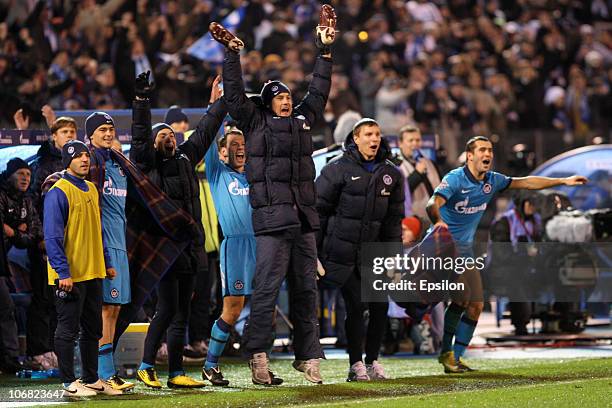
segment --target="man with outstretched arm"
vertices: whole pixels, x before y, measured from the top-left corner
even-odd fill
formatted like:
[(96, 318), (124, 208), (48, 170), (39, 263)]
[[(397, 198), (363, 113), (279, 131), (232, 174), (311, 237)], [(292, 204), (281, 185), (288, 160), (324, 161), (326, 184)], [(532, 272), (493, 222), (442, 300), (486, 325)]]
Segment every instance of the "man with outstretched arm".
[[(535, 190), (548, 188), (560, 185), (575, 186), (584, 184), (588, 181), (585, 177), (577, 175), (565, 178), (551, 178), (531, 176), (518, 178), (511, 178), (491, 170), (493, 158), (493, 146), (490, 140), (483, 136), (475, 136), (466, 143), (466, 165), (453, 170), (446, 175), (435, 190), (427, 205), (427, 212), (434, 227), (446, 227), (457, 244), (460, 256), (472, 257), (472, 246), (478, 224), (488, 205), (496, 193), (509, 189), (524, 189)], [(439, 361), (444, 367), (446, 373), (459, 373), (473, 370), (461, 359), (471, 340), (484, 305), (482, 283), (479, 271), (475, 269), (468, 269), (458, 278), (458, 282), (464, 282), (466, 290), (453, 300), (445, 312), (443, 341)]]

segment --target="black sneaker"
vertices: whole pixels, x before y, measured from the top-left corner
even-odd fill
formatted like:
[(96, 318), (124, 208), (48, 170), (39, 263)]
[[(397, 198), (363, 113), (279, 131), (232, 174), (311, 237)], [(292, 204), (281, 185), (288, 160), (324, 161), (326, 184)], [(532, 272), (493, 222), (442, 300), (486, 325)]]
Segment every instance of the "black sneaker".
[(202, 376), (203, 380), (208, 381), (214, 386), (229, 386), (229, 381), (224, 378), (218, 366), (209, 369), (203, 368), (202, 372)]
[(271, 379), (271, 385), (277, 386), (275, 385), (280, 385), (283, 383), (283, 379), (275, 376), (272, 371), (268, 371), (269, 375)]

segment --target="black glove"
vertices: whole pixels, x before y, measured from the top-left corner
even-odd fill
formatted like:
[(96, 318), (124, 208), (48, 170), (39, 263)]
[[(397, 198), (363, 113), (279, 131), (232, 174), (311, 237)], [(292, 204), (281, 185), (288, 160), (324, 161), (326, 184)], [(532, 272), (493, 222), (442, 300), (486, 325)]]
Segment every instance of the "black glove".
[(146, 71), (138, 75), (135, 81), (134, 89), (136, 97), (143, 99), (149, 99), (151, 93), (155, 87), (154, 83), (149, 82), (150, 75), (150, 71)]

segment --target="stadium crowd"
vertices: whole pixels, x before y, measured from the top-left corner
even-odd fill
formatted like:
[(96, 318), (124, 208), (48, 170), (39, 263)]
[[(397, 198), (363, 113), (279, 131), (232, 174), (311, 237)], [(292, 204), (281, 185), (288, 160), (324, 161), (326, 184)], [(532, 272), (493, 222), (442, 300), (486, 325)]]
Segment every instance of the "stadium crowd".
[[(503, 133), (506, 129), (551, 128), (566, 131), (577, 145), (589, 143), (596, 135), (607, 139), (611, 106), (610, 85), (612, 81), (612, 11), (606, 1), (507, 1), (503, 0), (375, 1), (352, 0), (333, 2), (339, 18), (333, 85), (325, 118), (326, 144), (331, 144), (331, 133), (347, 110), (378, 119), (385, 134), (396, 134), (400, 126), (414, 120), (424, 132), (437, 131), (451, 146), (459, 133), (480, 134)], [(316, 53), (312, 43), (312, 26), (318, 11), (318, 1), (155, 1), (151, 0), (0, 2), (0, 44), (1, 118), (4, 127), (12, 125), (14, 112), (23, 107), (32, 127), (45, 123), (39, 111), (46, 103), (56, 110), (129, 108), (133, 97), (131, 85), (138, 74), (151, 68), (156, 86), (152, 107), (182, 106), (204, 107), (217, 67), (190, 54), (189, 47), (207, 31), (209, 21), (220, 21), (232, 11), (244, 6), (245, 14), (235, 31), (245, 42), (243, 65), (247, 90), (257, 92), (267, 80), (279, 79), (288, 85), (297, 97), (304, 95)]]
[[(195, 165), (216, 150), (231, 178), (208, 180), (221, 225), (231, 206), (218, 206), (214, 183), (228, 183), (219, 190), (250, 197), (250, 207), (235, 215), (236, 220), (253, 212), (249, 246), (257, 241), (257, 258), (244, 258), (254, 269), (253, 291), (243, 280), (228, 281), (235, 292), (224, 287), (223, 313), (202, 324), (215, 349), (203, 369), (203, 379), (217, 385), (227, 385), (217, 363), (245, 301), (226, 302), (227, 298), (251, 296), (251, 317), (244, 332), (254, 383), (272, 385), (283, 382), (268, 369), (267, 356), (275, 303), (284, 276), (298, 302), (294, 307), (296, 367), (310, 382), (321, 383), (318, 360), (323, 354), (318, 343), (315, 273), (317, 253), (327, 272), (325, 280), (339, 286), (347, 304), (347, 331), (350, 355), (349, 380), (387, 379), (377, 359), (383, 340), (386, 306), (376, 308), (382, 319), (368, 324), (365, 365), (361, 360), (363, 315), (356, 245), (367, 235), (370, 240), (415, 242), (426, 231), (428, 215), (434, 225), (448, 228), (448, 201), (455, 200), (458, 183), (485, 183), (472, 214), (484, 209), (494, 193), (509, 188), (538, 189), (562, 184), (583, 185), (585, 178), (537, 180), (515, 179), (489, 172), (494, 147), (486, 137), (472, 138), (466, 149), (466, 168), (454, 170), (449, 178), (420, 153), (422, 133), (438, 133), (449, 157), (458, 157), (463, 139), (479, 134), (494, 135), (513, 129), (551, 128), (565, 133), (564, 143), (580, 146), (609, 138), (612, 76), (612, 12), (605, 1), (574, 2), (449, 0), (445, 1), (336, 1), (334, 17), (315, 1), (59, 1), (0, 2), (0, 112), (3, 126), (24, 129), (49, 126), (52, 136), (41, 149), (32, 167), (20, 159), (11, 159), (3, 176), (0, 208), (3, 218), (3, 255), (12, 247), (26, 251), (30, 263), (20, 266), (40, 275), (12, 274), (12, 291), (33, 291), (28, 314), (28, 364), (37, 368), (59, 367), (66, 391), (119, 393), (134, 386), (118, 377), (112, 362), (112, 344), (139, 311), (107, 307), (144, 298), (165, 272), (157, 293), (157, 303), (138, 376), (148, 387), (161, 388), (155, 369), (155, 354), (164, 337), (170, 363), (168, 386), (182, 388), (203, 387), (203, 383), (185, 376), (181, 353), (205, 341), (197, 338), (183, 351), (194, 285), (208, 295), (211, 288), (194, 280), (220, 260), (202, 253), (211, 216), (202, 214), (210, 199)], [(461, 359), (483, 307), (456, 302), (436, 324), (446, 326), (440, 360), (447, 372), (471, 371)], [(168, 111), (166, 123), (151, 125), (150, 108), (174, 106), (199, 107), (211, 106), (187, 140), (177, 145), (175, 134), (187, 130), (174, 127), (175, 110)], [(0, 364), (5, 372), (20, 368), (14, 326), (14, 306), (1, 287), (0, 321), (5, 353)], [(327, 194), (315, 195), (311, 134), (322, 134), (322, 145), (345, 144), (346, 155), (324, 171), (315, 188)], [(115, 137), (114, 119), (103, 111), (133, 107), (132, 154), (129, 160), (112, 147)], [(143, 271), (162, 267), (151, 261), (163, 251), (169, 251), (156, 282), (135, 286), (107, 286), (112, 279), (128, 280), (137, 254)], [(223, 64), (201, 60), (188, 49), (210, 29), (213, 39), (225, 46)], [(77, 126), (73, 118), (53, 118), (53, 110), (92, 110), (84, 126), (90, 146), (74, 140)], [(78, 316), (86, 336), (81, 338), (84, 389), (70, 367)], [(76, 257), (73, 234), (95, 253), (96, 273), (77, 274), (84, 262)], [(242, 130), (226, 128), (235, 138), (216, 141), (216, 132), (228, 111)], [(88, 210), (81, 234), (74, 225), (80, 221), (67, 210), (85, 201), (100, 207)], [(399, 136), (400, 160), (392, 166), (384, 134)], [(236, 9), (243, 13), (232, 34), (212, 21), (221, 21)], [(326, 223), (328, 217), (350, 220), (354, 225), (339, 233)], [(370, 205), (369, 178), (381, 184), (381, 195)], [(358, 187), (344, 187), (342, 177), (357, 168)], [(217, 243), (222, 270), (239, 267), (222, 259), (229, 246)], [(50, 280), (58, 292), (49, 290), (43, 255), (46, 248)], [(474, 231), (464, 234), (471, 242), (481, 214), (469, 219)], [(245, 147), (244, 137), (262, 141)], [(259, 103), (247, 98), (245, 94), (260, 94)], [(81, 281), (72, 282), (68, 264)], [(223, 98), (217, 86), (222, 70)], [(128, 190), (140, 198), (137, 208)], [(47, 178), (68, 168), (66, 175)], [(289, 119), (269, 124), (272, 117)], [(0, 276), (10, 276), (1, 264)]]

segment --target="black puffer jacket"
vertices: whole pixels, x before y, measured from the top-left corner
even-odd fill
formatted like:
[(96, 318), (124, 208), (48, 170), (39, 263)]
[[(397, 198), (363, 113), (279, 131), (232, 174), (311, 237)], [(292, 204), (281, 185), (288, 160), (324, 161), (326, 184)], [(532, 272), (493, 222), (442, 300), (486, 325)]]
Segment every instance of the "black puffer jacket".
[(43, 183), (48, 176), (56, 172), (64, 170), (62, 162), (61, 151), (55, 147), (54, 143), (50, 139), (42, 144), (38, 151), (35, 159), (31, 164), (32, 174), (31, 183), (29, 191), (33, 197), (35, 207), (41, 217), (42, 217), (42, 209), (41, 188)]
[(319, 257), (326, 271), (325, 281), (340, 286), (344, 284), (360, 261), (359, 255), (361, 243), (372, 242), (399, 242), (401, 238), (401, 222), (404, 212), (404, 185), (401, 173), (389, 160), (390, 150), (384, 138), (374, 161), (375, 165), (371, 173), (363, 167), (363, 160), (351, 135), (345, 140), (345, 150), (343, 155), (333, 160), (324, 167), (316, 182), (317, 194), (317, 208), (321, 222), (321, 229), (317, 238)]
[[(30, 196), (15, 189), (5, 177), (4, 174), (0, 178), (0, 212), (3, 223), (9, 226), (14, 232), (14, 237), (9, 237), (4, 233), (4, 247), (7, 251), (12, 246), (19, 248), (27, 248), (37, 246), (43, 239), (41, 221)], [(26, 224), (26, 229), (24, 233), (18, 229), (21, 224)]]
[(195, 220), (200, 233), (193, 240), (193, 246), (204, 249), (204, 232), (202, 224), (202, 213), (198, 178), (195, 169), (196, 165), (202, 160), (206, 152), (214, 140), (217, 132), (227, 113), (223, 99), (220, 99), (211, 106), (206, 114), (202, 117), (190, 138), (179, 145), (174, 156), (166, 159), (154, 149), (154, 138), (151, 129), (150, 101), (134, 101), (133, 106), (132, 139), (130, 158), (141, 170), (171, 198), (176, 205), (189, 213)]
[(294, 109), (292, 115), (286, 118), (275, 116), (271, 110), (246, 97), (239, 58), (234, 52), (227, 51), (224, 63), (223, 77), (225, 97), (230, 115), (238, 121), (240, 129), (245, 133), (247, 154), (246, 174), (250, 185), (250, 200), (253, 211), (253, 223), (255, 234), (268, 233), (301, 226), (304, 231), (314, 231), (319, 229), (319, 221), (315, 206), (316, 196), (314, 183), (315, 169), (311, 156), (313, 151), (310, 127), (322, 116), (329, 92), (332, 66), (331, 59), (319, 57), (315, 65), (313, 76), (306, 96)]

